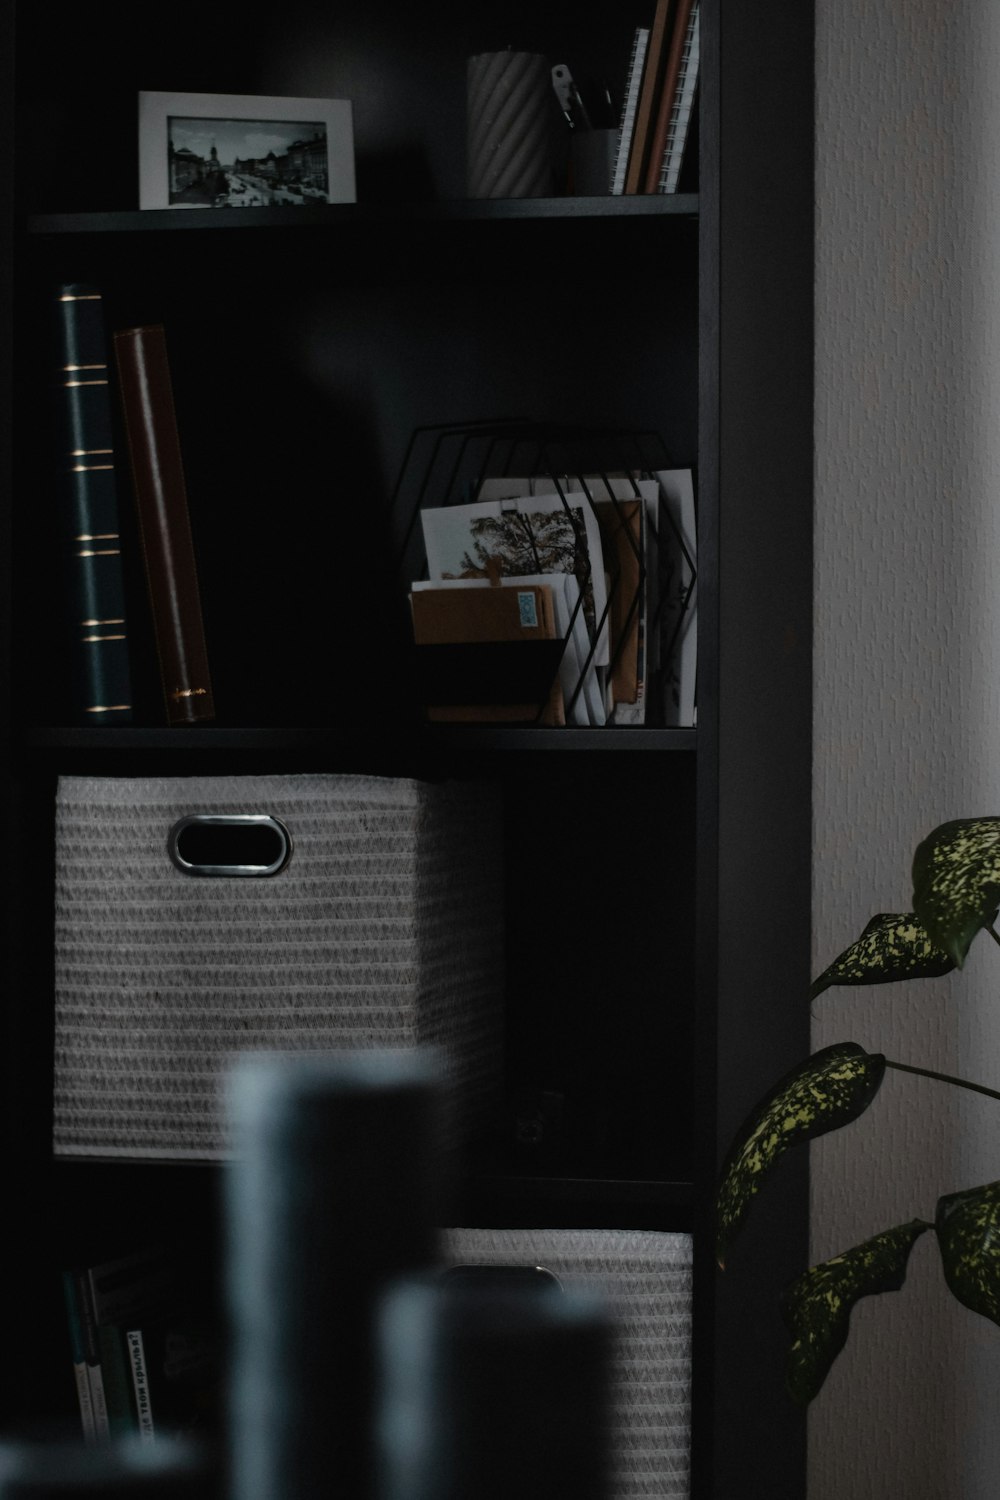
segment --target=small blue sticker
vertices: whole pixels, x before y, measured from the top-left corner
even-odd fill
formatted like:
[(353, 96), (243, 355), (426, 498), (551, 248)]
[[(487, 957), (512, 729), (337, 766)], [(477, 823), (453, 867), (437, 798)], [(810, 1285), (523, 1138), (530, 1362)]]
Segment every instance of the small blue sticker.
[(525, 591), (518, 591), (518, 603), (520, 623), (522, 627), (538, 628), (537, 610), (537, 601), (534, 593)]

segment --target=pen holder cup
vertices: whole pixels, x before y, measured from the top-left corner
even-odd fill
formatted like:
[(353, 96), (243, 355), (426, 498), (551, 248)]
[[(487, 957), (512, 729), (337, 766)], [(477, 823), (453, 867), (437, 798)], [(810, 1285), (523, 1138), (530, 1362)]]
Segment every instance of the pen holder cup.
[(601, 129), (574, 131), (571, 144), (571, 191), (574, 196), (603, 196), (611, 193), (619, 133), (615, 127)]
[(543, 54), (509, 51), (474, 55), (467, 60), (467, 193), (470, 198), (511, 198), (544, 196), (552, 192), (551, 115), (552, 93), (550, 72)]

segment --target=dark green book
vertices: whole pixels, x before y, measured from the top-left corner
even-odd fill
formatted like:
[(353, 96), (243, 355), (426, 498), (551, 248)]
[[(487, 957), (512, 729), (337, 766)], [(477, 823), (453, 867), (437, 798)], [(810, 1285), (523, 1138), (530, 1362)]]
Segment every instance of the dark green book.
[(67, 1317), (73, 1372), (81, 1422), (81, 1428), (85, 1443), (93, 1443), (96, 1438), (93, 1405), (82, 1323), (79, 1306), (76, 1279), (72, 1270), (62, 1272), (62, 1281)]
[(214, 1431), (220, 1418), (222, 1382), (220, 1344), (216, 1323), (206, 1307), (206, 1291), (199, 1278), (197, 1260), (172, 1249), (152, 1249), (90, 1267), (89, 1279), (101, 1347), (110, 1422), (114, 1387), (115, 1422), (121, 1420), (123, 1431), (137, 1432), (142, 1439), (153, 1440), (160, 1435)]
[(109, 342), (100, 290), (90, 285), (64, 284), (56, 290), (54, 376), (58, 527), (63, 554), (63, 587), (67, 637), (66, 648), (73, 715), (81, 723), (129, 723), (132, 719), (132, 689), (119, 516), (119, 478), (116, 464)]

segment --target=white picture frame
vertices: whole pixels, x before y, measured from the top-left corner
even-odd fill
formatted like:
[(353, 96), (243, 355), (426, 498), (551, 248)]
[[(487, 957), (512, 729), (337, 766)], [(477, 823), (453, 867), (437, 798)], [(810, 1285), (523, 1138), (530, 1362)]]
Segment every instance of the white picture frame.
[(278, 205), (291, 207), (314, 203), (356, 202), (352, 101), (295, 97), (143, 91), (139, 93), (139, 209), (248, 207)]

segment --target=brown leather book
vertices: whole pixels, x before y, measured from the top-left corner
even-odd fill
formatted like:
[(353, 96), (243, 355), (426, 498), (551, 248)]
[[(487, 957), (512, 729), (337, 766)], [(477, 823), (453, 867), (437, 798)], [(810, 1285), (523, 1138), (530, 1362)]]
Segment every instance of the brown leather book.
[(161, 324), (115, 331), (114, 342), (148, 591), (169, 725), (188, 725), (213, 719), (215, 714), (204, 633), (195, 556), (164, 329)]

